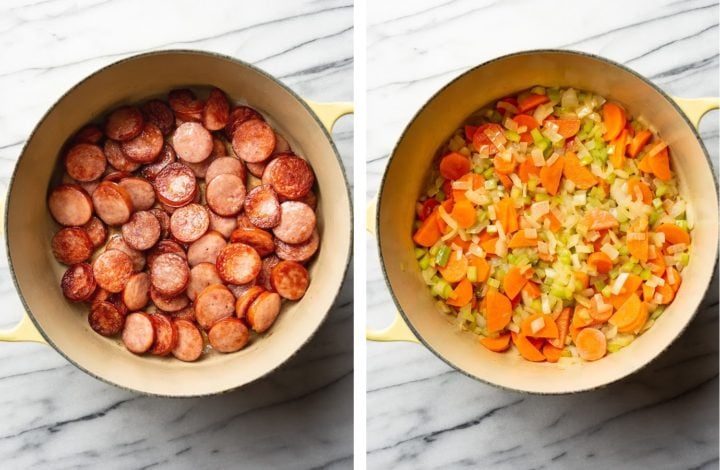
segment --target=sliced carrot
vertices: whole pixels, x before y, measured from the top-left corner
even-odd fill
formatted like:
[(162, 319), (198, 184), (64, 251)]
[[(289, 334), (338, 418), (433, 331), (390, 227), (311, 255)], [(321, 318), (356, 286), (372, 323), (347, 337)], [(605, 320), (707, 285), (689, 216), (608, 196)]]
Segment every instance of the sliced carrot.
[(627, 130), (623, 129), (618, 136), (614, 139), (612, 143), (614, 147), (613, 154), (609, 155), (609, 159), (614, 168), (619, 169), (623, 169), (625, 162), (625, 155), (627, 142), (628, 138), (628, 134)]
[(462, 239), (459, 235), (457, 235), (451, 239), (449, 243), (450, 243), (450, 245), (454, 244), (461, 248), (465, 253), (470, 247), (472, 242), (463, 240)]
[(618, 220), (608, 211), (601, 209), (592, 209), (587, 211), (582, 220), (583, 225), (585, 226), (590, 230), (601, 230), (614, 228), (618, 226), (619, 224)]
[(648, 142), (652, 136), (652, 133), (646, 129), (636, 134), (630, 143), (628, 147), (627, 152), (630, 157), (635, 158), (642, 149)]
[(667, 148), (665, 148), (656, 154), (645, 158), (649, 158), (649, 164), (654, 175), (662, 181), (669, 181), (672, 177), (670, 168), (669, 155)]
[(653, 194), (648, 184), (647, 184), (639, 178), (635, 177), (629, 179), (627, 184), (628, 192), (632, 200), (637, 201), (641, 201), (646, 204), (650, 204), (653, 198)]
[(564, 158), (558, 158), (552, 165), (546, 165), (541, 168), (539, 174), (542, 185), (550, 195), (556, 195), (558, 191), (561, 178), (563, 174)]
[(518, 230), (519, 226), (517, 212), (515, 208), (513, 199), (506, 196), (495, 205), (496, 212), (496, 216), (506, 234), (510, 234)]
[(654, 297), (655, 289), (654, 287), (646, 286), (648, 285), (644, 284), (642, 286), (643, 301), (648, 302), (652, 302)]
[(576, 338), (576, 346), (578, 354), (583, 360), (590, 361), (594, 361), (603, 358), (607, 351), (607, 344), (605, 335), (599, 330), (595, 328), (586, 328), (579, 332)]
[(607, 141), (612, 141), (617, 137), (626, 125), (626, 115), (624, 109), (615, 103), (611, 102), (607, 102), (603, 107), (602, 111), (604, 124), (606, 128), (606, 132), (603, 137)]
[(580, 271), (573, 271), (572, 275), (575, 279), (579, 281), (584, 289), (588, 288), (589, 286), (589, 276), (587, 273)]
[(556, 217), (552, 211), (551, 211), (541, 218), (542, 222), (544, 219), (548, 219), (550, 222), (550, 227), (549, 227), (552, 232), (557, 232), (562, 228), (562, 224), (558, 218)]
[(490, 333), (504, 329), (510, 322), (512, 315), (512, 306), (510, 300), (504, 295), (493, 288), (490, 288), (485, 297), (486, 317), (488, 330)]
[[(682, 279), (678, 271), (674, 267), (670, 266), (667, 269), (664, 277), (667, 283), (672, 289), (675, 294), (681, 285)], [(673, 278), (673, 282), (669, 282), (671, 277)], [(671, 275), (672, 272), (672, 277)]]
[(609, 323), (616, 326), (619, 332), (623, 333), (632, 331), (631, 327), (637, 321), (638, 315), (641, 315), (644, 304), (637, 295), (633, 292), (617, 310), (613, 316), (609, 319)]
[(507, 333), (496, 337), (484, 337), (480, 338), (479, 342), (486, 348), (491, 351), (496, 352), (504, 352), (509, 348), (510, 344), (511, 334)]
[(473, 226), (477, 220), (477, 214), (474, 205), (468, 200), (456, 202), (450, 215), (457, 222), (459, 227), (465, 229)]
[(644, 173), (653, 174), (652, 166), (650, 164), (650, 157), (646, 156), (638, 161), (638, 169)]
[(588, 189), (597, 184), (597, 179), (587, 167), (582, 165), (580, 161), (577, 157), (574, 152), (567, 152), (563, 158), (564, 162), (563, 167), (563, 175), (574, 183), (577, 188), (584, 189)]
[(488, 262), (484, 258), (478, 257), (474, 255), (469, 255), (469, 265), (475, 267), (477, 272), (477, 282), (485, 282), (489, 275), (490, 270), (490, 266)]
[(673, 299), (675, 295), (675, 292), (671, 286), (666, 283), (656, 287), (656, 294), (661, 294), (661, 299), (659, 303), (662, 305), (666, 305), (670, 303)]
[(628, 332), (631, 332), (637, 335), (646, 323), (649, 317), (649, 312), (647, 304), (648, 303), (642, 302), (639, 313), (636, 320), (632, 324), (628, 326)]
[[(473, 172), (469, 172), (464, 175), (456, 181), (465, 183), (471, 185), (471, 189), (476, 190), (483, 187), (485, 179), (482, 176)], [(468, 189), (452, 189), (452, 199), (456, 202), (467, 200), (465, 193)]]
[(513, 184), (511, 179), (505, 174), (495, 171), (494, 173), (496, 177), (500, 180), (504, 188), (509, 191), (512, 188)]
[(525, 127), (528, 129), (526, 131), (520, 134), (520, 141), (523, 142), (532, 143), (533, 139), (530, 131), (534, 129), (539, 128), (539, 124), (532, 115), (524, 114), (518, 114), (512, 119), (517, 123), (518, 127)]
[(595, 252), (590, 254), (587, 260), (587, 265), (594, 267), (597, 272), (604, 274), (608, 273), (612, 268), (613, 263), (609, 256), (603, 252)]
[(534, 247), (538, 245), (538, 240), (537, 236), (533, 238), (526, 237), (524, 230), (518, 230), (512, 237), (508, 244), (508, 248)]
[(499, 238), (495, 237), (487, 240), (482, 241), (480, 244), (481, 248), (487, 253), (489, 254), (496, 255), (497, 253), (496, 244)]
[(438, 224), (439, 214), (437, 210), (434, 210), (422, 223), (413, 236), (414, 243), (424, 247), (431, 247), (439, 240), (442, 235)]
[(508, 298), (512, 300), (518, 295), (528, 280), (517, 266), (513, 266), (508, 270), (503, 279), (503, 289)]
[(558, 337), (554, 339), (549, 340), (548, 342), (555, 347), (560, 349), (564, 348), (567, 335), (569, 330), (570, 324), (570, 308), (564, 308), (555, 320), (555, 322), (558, 328)]
[[(554, 339), (559, 336), (559, 331), (556, 323), (550, 315), (539, 313), (535, 313), (526, 318), (521, 324), (521, 333), (528, 337)], [(538, 331), (534, 332), (532, 326), (534, 322), (538, 321), (538, 319), (542, 319), (544, 325)]]
[(674, 224), (668, 223), (664, 223), (655, 228), (655, 231), (658, 232), (664, 233), (666, 243), (673, 244), (690, 244), (690, 236), (686, 230)]
[(532, 299), (535, 299), (541, 297), (542, 292), (537, 284), (531, 281), (528, 281), (523, 288), (522, 291), (523, 292)]
[(472, 284), (466, 277), (458, 283), (453, 292), (453, 295), (445, 302), (449, 305), (461, 308), (471, 302), (473, 295), (473, 289)]
[(652, 263), (648, 263), (648, 266), (653, 275), (662, 276), (666, 269), (666, 264), (663, 255), (658, 255), (652, 261)]
[(594, 325), (595, 321), (590, 314), (589, 309), (585, 308), (578, 304), (576, 304), (575, 309), (570, 322), (569, 329), (569, 333), (573, 341), (576, 342), (576, 338), (578, 333), (584, 328)]
[(445, 267), (439, 267), (439, 272), (445, 280), (451, 283), (458, 282), (466, 277), (468, 265), (468, 259), (462, 255), (458, 260), (456, 252), (452, 252), (449, 257)]
[(502, 174), (509, 175), (515, 171), (516, 161), (513, 156), (510, 161), (503, 159), (499, 153), (493, 159), (493, 164), (496, 172)]
[[(455, 202), (451, 199), (447, 199), (439, 205), (444, 209), (447, 214), (451, 213)], [(443, 218), (439, 216), (439, 211), (438, 213), (437, 224), (439, 228), (441, 233), (445, 233), (448, 227), (447, 223), (445, 222)]]
[(496, 153), (498, 149), (493, 143), (488, 134), (503, 135), (503, 128), (499, 124), (493, 123), (487, 123), (489, 124), (484, 124), (478, 127), (473, 137), (472, 143), (474, 148), (478, 151), (480, 151), (482, 147), (487, 146), (490, 155)]
[(451, 152), (443, 157), (440, 162), (439, 168), (442, 176), (450, 180), (456, 180), (471, 170), (471, 163), (469, 158), (457, 152)]
[(533, 362), (540, 362), (545, 361), (545, 357), (529, 339), (525, 335), (512, 332), (511, 334), (513, 342), (517, 348), (521, 356), (527, 360)]
[(612, 316), (613, 312), (613, 307), (609, 304), (602, 310), (599, 309), (597, 304), (594, 300), (591, 302), (591, 306), (588, 310), (590, 315), (596, 323), (601, 324), (607, 321)]
[(519, 111), (523, 113), (549, 101), (549, 96), (531, 93), (522, 99), (518, 101), (518, 107)]
[(531, 175), (535, 175), (539, 177), (540, 169), (539, 167), (535, 166), (531, 158), (527, 158), (526, 160), (521, 163), (518, 167), (517, 173), (522, 182), (528, 182)]
[(621, 290), (620, 294), (614, 294), (610, 296), (609, 301), (615, 309), (619, 309), (627, 300), (630, 296), (635, 294), (640, 287), (642, 283), (642, 279), (637, 275), (633, 274), (629, 274)]
[(548, 119), (547, 121), (551, 122), (557, 125), (558, 127), (557, 133), (565, 138), (569, 138), (575, 136), (579, 132), (581, 125), (581, 119)]
[[(630, 255), (634, 257), (643, 263), (647, 262), (648, 258), (649, 241), (648, 238), (648, 221), (646, 216), (636, 218), (631, 222), (628, 235), (627, 246)], [(631, 239), (631, 237), (639, 237), (642, 236), (642, 239)]]
[(558, 348), (549, 343), (547, 343), (543, 346), (542, 351), (543, 355), (548, 362), (553, 363), (557, 363), (562, 356), (563, 349)]

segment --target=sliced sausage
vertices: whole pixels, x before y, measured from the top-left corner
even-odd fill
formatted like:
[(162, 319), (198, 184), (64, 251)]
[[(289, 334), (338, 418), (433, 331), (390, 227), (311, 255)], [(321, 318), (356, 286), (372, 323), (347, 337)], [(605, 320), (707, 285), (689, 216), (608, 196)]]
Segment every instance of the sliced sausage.
[(154, 99), (148, 101), (142, 105), (141, 110), (146, 122), (154, 125), (161, 131), (163, 135), (168, 135), (173, 129), (175, 121), (175, 117), (171, 108), (164, 102), (158, 99)]
[(173, 253), (177, 254), (183, 258), (187, 260), (187, 256), (185, 251), (181, 245), (175, 241), (171, 240), (161, 240), (158, 244), (149, 251), (147, 255), (147, 262), (148, 266), (152, 265), (157, 257), (163, 254), (168, 253)]
[(209, 216), (206, 209), (200, 204), (192, 203), (177, 209), (172, 215), (170, 219), (170, 231), (174, 238), (184, 243), (190, 243), (196, 241), (206, 233), (209, 226)]
[(105, 141), (104, 148), (104, 152), (107, 160), (114, 169), (121, 171), (132, 172), (138, 169), (141, 165), (140, 163), (130, 160), (123, 152), (120, 142), (109, 139)]
[(132, 201), (129, 195), (125, 189), (116, 183), (106, 181), (102, 181), (92, 194), (92, 200), (95, 211), (102, 221), (109, 225), (120, 225), (128, 221), (133, 210)]
[(255, 249), (245, 244), (239, 243), (231, 243), (224, 248), (217, 257), (216, 266), (219, 275), (225, 282), (235, 284), (245, 284), (253, 280), (259, 272), (261, 267), (261, 261), (260, 257)]
[(121, 230), (123, 238), (130, 247), (137, 250), (146, 250), (152, 247), (160, 239), (161, 233), (161, 228), (160, 223), (156, 217), (149, 211), (134, 212), (129, 221), (122, 225)]
[(185, 259), (176, 253), (165, 253), (156, 257), (149, 266), (151, 283), (156, 288), (158, 292), (166, 296), (175, 296), (184, 290), (189, 280), (189, 269)]
[(269, 291), (273, 291), (275, 290), (271, 282), (271, 277), (272, 269), (281, 261), (278, 257), (273, 254), (262, 259), (262, 263), (261, 270), (256, 280), (257, 284), (261, 286), (265, 289)]
[(276, 143), (275, 134), (271, 127), (264, 120), (252, 119), (244, 122), (236, 127), (232, 137), (232, 146), (235, 153), (238, 157), (247, 162), (261, 162), (267, 159), (273, 152)]
[(190, 302), (189, 298), (183, 293), (171, 296), (164, 295), (157, 291), (157, 289), (152, 286), (150, 288), (150, 297), (154, 305), (159, 309), (166, 312), (174, 312), (179, 311), (187, 307)]
[(148, 165), (144, 165), (140, 172), (141, 176), (151, 181), (155, 179), (160, 172), (168, 165), (176, 161), (176, 155), (174, 149), (168, 143), (164, 143), (162, 148), (160, 154), (154, 162)]
[(237, 296), (235, 307), (236, 316), (241, 319), (245, 318), (247, 316), (247, 312), (250, 306), (262, 293), (267, 292), (264, 288), (260, 286), (254, 285), (249, 288), (244, 292)]
[(83, 143), (79, 143), (70, 148), (65, 157), (64, 163), (68, 175), (79, 182), (89, 182), (99, 179), (104, 172), (107, 166), (107, 161), (103, 151), (98, 145)]
[(227, 216), (236, 215), (242, 208), (246, 193), (244, 181), (236, 175), (228, 174), (222, 174), (217, 176), (207, 184), (205, 195), (207, 203), (211, 210), (222, 216)]
[(152, 208), (148, 210), (156, 217), (160, 225), (161, 229), (161, 238), (165, 238), (169, 235), (170, 225), (170, 216), (163, 210), (159, 208)]
[(295, 244), (302, 243), (308, 240), (311, 236), (316, 226), (316, 217), (314, 211), (307, 204), (296, 201), (287, 201), (280, 205), (281, 209), (280, 222), (273, 230), (274, 235), (283, 242)]
[(225, 318), (231, 317), (235, 311), (235, 298), (231, 292), (222, 284), (215, 284), (207, 287), (198, 294), (194, 303), (195, 312), (195, 316), (198, 323), (203, 329), (208, 330), (217, 322)]
[(218, 274), (214, 263), (203, 262), (196, 265), (190, 270), (190, 278), (186, 290), (186, 294), (191, 301), (195, 301), (198, 294), (208, 286), (216, 284), (222, 284), (223, 282)]
[(194, 307), (191, 303), (190, 305), (179, 311), (170, 313), (171, 317), (175, 320), (185, 320), (195, 322), (195, 316)]
[(129, 312), (129, 310), (122, 298), (122, 293), (111, 293), (105, 300), (109, 302), (114, 305), (117, 310), (125, 317)]
[(72, 265), (84, 262), (89, 259), (94, 250), (94, 246), (87, 232), (82, 227), (67, 227), (58, 231), (53, 237), (51, 243), (52, 252), (56, 259), (61, 263), (68, 265)]
[(279, 133), (275, 132), (276, 142), (275, 147), (273, 151), (273, 155), (278, 155), (286, 153), (291, 152), (291, 148), (287, 140)]
[(212, 136), (208, 130), (201, 124), (196, 122), (185, 122), (176, 129), (172, 137), (172, 144), (178, 157), (185, 161), (193, 163), (198, 163), (203, 161), (209, 157), (213, 149), (213, 143)]
[(133, 311), (139, 310), (145, 307), (149, 301), (150, 287), (150, 279), (148, 274), (144, 272), (136, 273), (131, 276), (122, 292), (122, 300), (127, 307), (129, 309)]
[(106, 290), (100, 287), (97, 287), (90, 297), (86, 301), (91, 304), (97, 302), (105, 301), (109, 301), (110, 297), (112, 294)]
[(268, 330), (275, 321), (280, 312), (281, 300), (280, 296), (274, 292), (263, 292), (249, 307), (247, 313), (247, 320), (252, 329), (258, 333), (262, 333)]
[(317, 197), (311, 189), (306, 195), (300, 198), (296, 199), (297, 201), (302, 202), (306, 204), (312, 208), (314, 210), (316, 210), (317, 206)]
[(72, 140), (73, 143), (82, 143), (97, 144), (103, 139), (104, 135), (102, 130), (97, 126), (93, 124), (88, 124), (79, 130), (74, 136)]
[(272, 157), (269, 158), (269, 159), (263, 162), (255, 162), (257, 163), (250, 162), (246, 162), (246, 167), (249, 173), (258, 178), (261, 178), (269, 162), (271, 161)]
[(238, 215), (236, 219), (236, 223), (238, 228), (257, 228), (250, 220), (247, 215), (248, 214), (242, 213)]
[(126, 141), (135, 137), (141, 133), (144, 126), (144, 120), (142, 114), (138, 108), (134, 106), (123, 106), (113, 111), (108, 117), (105, 126), (105, 134), (111, 139), (119, 141)]
[(280, 221), (281, 212), (280, 205), (276, 194), (271, 185), (267, 185), (263, 184), (252, 189), (247, 195), (244, 202), (244, 209), (250, 221), (256, 226), (260, 228), (267, 229), (277, 226)]
[(103, 177), (103, 181), (106, 181), (115, 183), (119, 183), (122, 179), (132, 177), (132, 173), (125, 171), (108, 171)]
[(318, 250), (320, 238), (317, 230), (314, 230), (312, 234), (308, 240), (299, 244), (289, 244), (277, 239), (275, 241), (275, 251), (278, 257), (284, 260), (300, 262), (301, 263), (305, 262), (311, 258)]
[(134, 211), (146, 211), (153, 207), (155, 203), (155, 192), (152, 184), (143, 178), (135, 177), (127, 177), (120, 180), (118, 184), (126, 190), (131, 199)]
[(62, 184), (52, 191), (48, 200), (48, 204), (49, 210), (54, 219), (60, 224), (66, 226), (80, 226), (86, 224), (91, 218), (93, 214), (93, 205), (92, 200), (86, 191), (78, 185), (68, 184)]
[(211, 131), (215, 131), (223, 129), (228, 123), (230, 111), (230, 105), (225, 93), (217, 88), (213, 88), (210, 92), (203, 111), (202, 118), (203, 124), (205, 128)]
[(208, 340), (210, 344), (216, 351), (224, 353), (230, 353), (235, 352), (243, 348), (247, 345), (250, 336), (247, 328), (242, 321), (236, 318), (227, 318), (216, 323), (208, 332)]
[(195, 94), (190, 89), (175, 89), (170, 92), (168, 96), (168, 101), (170, 106), (175, 113), (177, 118), (179, 118), (183, 121), (200, 121), (202, 117), (202, 112), (204, 107), (204, 103), (196, 98)]
[(237, 127), (246, 121), (253, 119), (260, 120), (264, 120), (261, 114), (252, 108), (245, 106), (239, 106), (231, 110), (225, 130), (225, 134), (228, 140), (232, 141), (233, 136)]
[(212, 155), (203, 161), (198, 163), (194, 163), (183, 161), (183, 165), (184, 164), (189, 168), (190, 168), (196, 178), (205, 178), (207, 170), (210, 165), (215, 158), (213, 155)]
[(264, 184), (270, 184), (279, 196), (294, 200), (299, 199), (306, 195), (311, 189), (314, 183), (314, 174), (309, 164), (303, 159), (290, 154), (287, 154), (279, 156), (270, 162), (265, 169), (261, 179)]
[(93, 303), (88, 316), (88, 321), (92, 329), (99, 334), (108, 337), (118, 335), (123, 329), (126, 318), (112, 303), (105, 301)]
[(227, 243), (225, 239), (220, 233), (213, 231), (209, 231), (195, 241), (189, 246), (187, 254), (188, 258), (188, 262), (191, 267), (201, 263), (211, 263), (214, 265), (221, 250), (225, 247)]
[(172, 207), (180, 207), (187, 204), (194, 199), (197, 193), (197, 181), (191, 169), (179, 162), (175, 162), (169, 164), (159, 172), (154, 181), (154, 185), (157, 196), (160, 201), (165, 204)]
[(117, 250), (121, 251), (130, 257), (134, 272), (142, 271), (145, 266), (146, 260), (142, 252), (130, 247), (125, 241), (121, 235), (115, 235), (111, 237), (106, 246), (106, 250)]
[(191, 362), (196, 360), (202, 355), (204, 347), (204, 341), (199, 329), (190, 321), (182, 319), (174, 320), (178, 334), (177, 342), (172, 351), (173, 356), (178, 359), (187, 362)]
[(108, 233), (107, 229), (103, 222), (97, 217), (93, 217), (82, 227), (87, 233), (94, 247), (97, 248), (101, 246), (106, 242)]
[(245, 164), (239, 159), (232, 157), (219, 157), (212, 162), (207, 169), (205, 176), (206, 182), (209, 182), (217, 176), (223, 174), (232, 174), (240, 178), (244, 183), (246, 176)]
[(61, 288), (65, 297), (74, 302), (82, 302), (88, 300), (93, 294), (96, 288), (96, 282), (93, 273), (92, 266), (86, 263), (80, 263), (69, 267), (63, 275), (61, 282)]
[(255, 279), (248, 283), (240, 285), (230, 284), (226, 285), (237, 299), (243, 294), (256, 285)]
[(309, 282), (309, 274), (304, 266), (294, 261), (281, 261), (272, 269), (270, 278), (273, 288), (280, 296), (289, 300), (297, 300), (303, 297), (308, 286)]
[(133, 272), (133, 266), (132, 261), (128, 255), (119, 250), (114, 249), (110, 249), (105, 251), (96, 258), (93, 264), (93, 273), (98, 285), (104, 289), (112, 293), (117, 293), (123, 290), (130, 278)]
[(226, 217), (220, 216), (216, 214), (210, 210), (208, 210), (209, 220), (209, 229), (221, 233), (227, 240), (232, 232), (237, 226), (237, 217)]
[(266, 256), (273, 252), (275, 248), (272, 235), (266, 231), (256, 228), (242, 228), (242, 227), (234, 230), (229, 238), (232, 243), (240, 242), (250, 246), (255, 249), (260, 257)]
[(178, 338), (178, 330), (174, 322), (163, 315), (157, 314), (149, 315), (155, 334), (155, 339), (153, 344), (149, 351), (151, 355), (164, 356), (170, 354), (177, 344)]
[(121, 143), (121, 147), (124, 154), (131, 160), (140, 163), (148, 163), (152, 162), (160, 155), (164, 142), (163, 134), (158, 127), (150, 123), (146, 123), (140, 134), (133, 138)]
[(152, 321), (149, 315), (143, 312), (136, 312), (128, 315), (125, 319), (125, 325), (122, 331), (122, 340), (126, 348), (131, 352), (138, 354), (142, 354), (148, 351), (154, 343), (155, 337), (155, 332)]

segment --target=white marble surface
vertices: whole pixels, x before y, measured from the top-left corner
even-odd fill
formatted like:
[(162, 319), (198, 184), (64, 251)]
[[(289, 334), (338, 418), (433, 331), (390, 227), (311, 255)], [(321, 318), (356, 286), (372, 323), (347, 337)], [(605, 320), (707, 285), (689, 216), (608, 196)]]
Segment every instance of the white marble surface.
[[(679, 340), (649, 368), (607, 389), (572, 396), (538, 397), (498, 390), (457, 373), (420, 345), (409, 344), (368, 343), (367, 461), (369, 469), (480, 468), (494, 469), (619, 468), (692, 469), (718, 469), (718, 273), (697, 317)], [(410, 117), (437, 89), (472, 66), (499, 55), (525, 49), (568, 48), (596, 53), (627, 65), (645, 75), (669, 93), (683, 97), (718, 96), (718, 3), (707, 0), (671, 1), (557, 1), (421, 0), (414, 2), (369, 2), (368, 59), (368, 199), (375, 194), (390, 151)], [(367, 236), (368, 281), (367, 294), (369, 324), (376, 328), (388, 323), (395, 309), (379, 269), (375, 240)], [(718, 112), (712, 112), (703, 120), (700, 133), (718, 171)]]
[[(204, 399), (156, 399), (130, 393), (99, 382), (76, 369), (49, 347), (30, 344), (0, 344), (0, 467), (5, 468), (271, 468), (276, 469), (351, 468), (352, 464), (353, 410), (352, 281), (351, 273), (333, 311), (312, 342), (279, 371), (236, 392)], [(25, 139), (47, 108), (68, 88), (98, 68), (132, 54), (159, 49), (188, 48), (220, 52), (252, 62), (276, 76), (301, 95), (316, 100), (352, 100), (352, 4), (349, 0), (291, 2), (270, 0), (259, 2), (205, 1), (10, 0), (0, 4), (0, 183), (6, 184)], [(9, 276), (3, 245), (0, 261), (0, 327), (10, 327), (20, 316), (21, 306)], [(352, 117), (340, 120), (333, 136), (352, 177)]]

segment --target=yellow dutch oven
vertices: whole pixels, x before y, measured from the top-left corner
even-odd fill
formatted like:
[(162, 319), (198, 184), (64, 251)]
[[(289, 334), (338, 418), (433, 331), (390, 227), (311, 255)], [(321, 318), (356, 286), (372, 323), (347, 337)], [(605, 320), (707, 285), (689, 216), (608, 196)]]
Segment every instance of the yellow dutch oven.
[[(367, 331), (367, 339), (377, 341), (419, 341), (448, 364), (471, 377), (500, 387), (532, 393), (553, 394), (583, 391), (606, 385), (633, 373), (654, 359), (681, 334), (695, 314), (712, 278), (718, 246), (718, 211), (717, 188), (709, 158), (695, 129), (702, 115), (720, 104), (720, 98), (683, 99), (670, 97), (648, 80), (628, 68), (603, 58), (583, 53), (555, 50), (537, 50), (504, 56), (475, 67), (446, 85), (421, 108), (407, 126), (392, 152), (377, 198), (377, 207), (368, 210), (368, 226), (377, 236), (382, 269), (399, 313), (390, 326), (381, 331)], [(480, 346), (474, 334), (458, 331), (437, 311), (432, 297), (422, 278), (413, 250), (412, 233), (415, 202), (422, 191), (436, 152), (452, 133), (472, 113), (490, 102), (536, 85), (567, 87), (588, 90), (623, 104), (631, 114), (646, 116), (670, 146), (673, 168), (679, 180), (681, 194), (689, 201), (689, 215), (695, 220), (690, 262), (682, 274), (683, 282), (674, 301), (652, 327), (627, 347), (596, 362), (535, 363), (524, 360), (514, 351), (504, 354), (493, 353)]]
[[(208, 395), (230, 390), (262, 377), (282, 365), (309, 340), (325, 318), (337, 295), (349, 263), (352, 234), (352, 218), (348, 184), (341, 161), (329, 133), (338, 117), (353, 112), (351, 103), (319, 103), (303, 100), (280, 82), (257, 68), (233, 58), (204, 52), (175, 50), (149, 53), (125, 59), (99, 70), (68, 91), (47, 113), (33, 131), (19, 158), (9, 187), (5, 211), (5, 233), (11, 273), (26, 312), (15, 329), (0, 332), (1, 341), (31, 341), (49, 344), (76, 366), (94, 377), (121, 387), (148, 394), (177, 397)], [(118, 340), (100, 336), (90, 329), (87, 320), (87, 305), (66, 302), (58, 285), (65, 268), (55, 260), (50, 249), (50, 240), (57, 228), (46, 207), (47, 190), (57, 172), (59, 153), (64, 141), (81, 127), (116, 106), (166, 94), (174, 87), (213, 85), (224, 90), (233, 101), (244, 101), (269, 117), (274, 127), (287, 137), (295, 151), (309, 160), (315, 172), (318, 188), (318, 228), (321, 239), (320, 249), (310, 267), (311, 283), (302, 301), (284, 304), (281, 315), (270, 331), (241, 351), (231, 354), (209, 353), (196, 363), (185, 363), (173, 358), (141, 357), (128, 352)]]

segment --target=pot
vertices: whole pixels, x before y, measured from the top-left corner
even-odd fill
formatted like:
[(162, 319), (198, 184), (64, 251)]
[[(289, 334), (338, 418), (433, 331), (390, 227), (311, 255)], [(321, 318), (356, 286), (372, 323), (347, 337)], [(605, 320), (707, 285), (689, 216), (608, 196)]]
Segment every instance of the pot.
[[(4, 227), (11, 274), (27, 314), (13, 330), (0, 332), (0, 341), (33, 341), (49, 344), (74, 365), (96, 378), (120, 387), (147, 394), (176, 397), (209, 395), (230, 390), (252, 382), (276, 369), (298, 351), (313, 335), (325, 318), (338, 293), (349, 262), (352, 232), (349, 190), (341, 161), (329, 133), (336, 119), (353, 111), (350, 103), (317, 103), (302, 99), (275, 78), (251, 65), (230, 57), (198, 51), (173, 50), (137, 55), (102, 68), (73, 87), (54, 104), (34, 129), (17, 162), (7, 195)], [(70, 303), (63, 296), (58, 284), (65, 268), (54, 259), (50, 249), (51, 238), (58, 228), (47, 210), (46, 202), (51, 184), (56, 183), (59, 154), (65, 140), (85, 124), (112, 108), (166, 93), (175, 87), (214, 85), (224, 90), (232, 101), (242, 101), (263, 112), (289, 141), (295, 151), (307, 158), (315, 171), (319, 201), (317, 211), (321, 248), (309, 267), (311, 282), (303, 300), (283, 305), (282, 313), (270, 331), (241, 351), (231, 354), (208, 353), (196, 363), (185, 363), (170, 357), (165, 358), (138, 356), (128, 352), (117, 338), (106, 338), (94, 333), (87, 323), (87, 305)]]
[[(367, 332), (368, 340), (420, 342), (448, 364), (471, 377), (504, 388), (533, 393), (554, 394), (584, 391), (612, 383), (638, 370), (654, 359), (681, 334), (695, 314), (712, 278), (718, 248), (718, 212), (717, 185), (708, 155), (695, 128), (703, 114), (719, 105), (719, 98), (687, 99), (671, 98), (647, 79), (620, 64), (590, 54), (557, 50), (538, 50), (507, 55), (474, 67), (442, 88), (420, 109), (404, 130), (390, 157), (377, 198), (376, 218), (369, 223), (370, 229), (376, 231), (381, 265), (399, 314), (387, 329)], [(470, 114), (488, 103), (536, 85), (570, 87), (591, 91), (624, 105), (632, 115), (645, 115), (669, 144), (681, 192), (688, 202), (689, 212), (695, 222), (690, 262), (682, 274), (683, 282), (675, 299), (653, 326), (627, 347), (596, 362), (531, 363), (521, 358), (515, 351), (499, 354), (485, 350), (471, 333), (457, 331), (435, 307), (435, 302), (423, 280), (413, 252), (412, 230), (415, 203), (421, 193), (437, 150)]]

